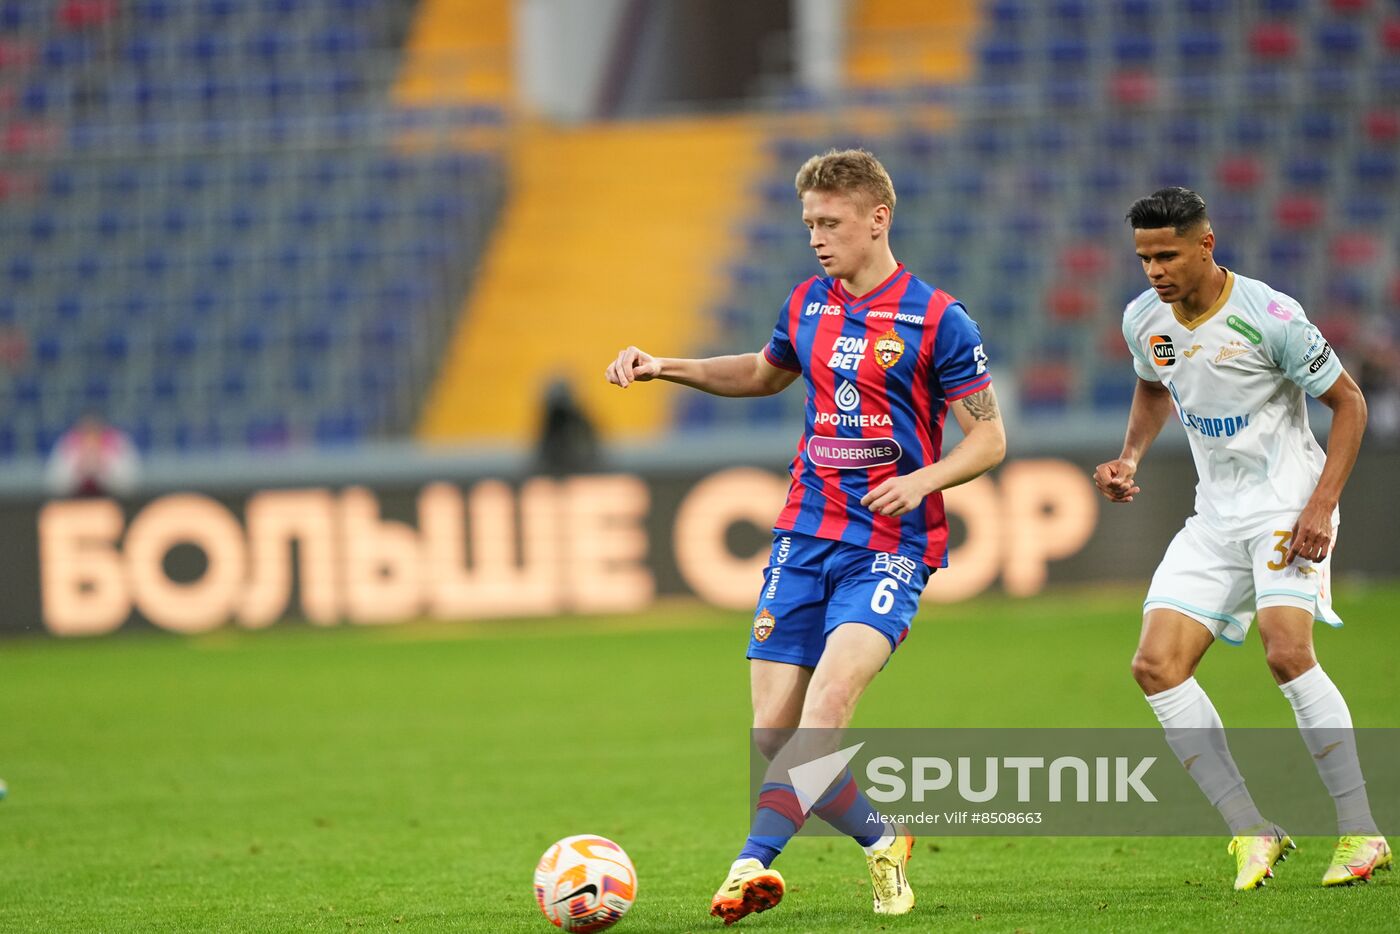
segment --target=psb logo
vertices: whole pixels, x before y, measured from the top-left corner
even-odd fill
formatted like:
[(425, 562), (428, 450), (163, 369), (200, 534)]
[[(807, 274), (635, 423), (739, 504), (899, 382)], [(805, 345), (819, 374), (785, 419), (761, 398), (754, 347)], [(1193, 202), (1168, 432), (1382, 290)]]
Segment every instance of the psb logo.
[(888, 370), (900, 360), (905, 350), (905, 343), (903, 339), (892, 327), (878, 337), (874, 345), (876, 362), (884, 369)]
[(1175, 349), (1172, 339), (1169, 335), (1155, 335), (1149, 338), (1149, 347), (1154, 364), (1161, 367), (1172, 366), (1176, 363)]
[(860, 405), (860, 395), (853, 383), (843, 380), (834, 395), (834, 400), (839, 409), (844, 412), (852, 412)]
[(775, 627), (775, 618), (768, 609), (763, 608), (754, 619), (753, 634), (756, 641), (763, 642), (771, 635)]

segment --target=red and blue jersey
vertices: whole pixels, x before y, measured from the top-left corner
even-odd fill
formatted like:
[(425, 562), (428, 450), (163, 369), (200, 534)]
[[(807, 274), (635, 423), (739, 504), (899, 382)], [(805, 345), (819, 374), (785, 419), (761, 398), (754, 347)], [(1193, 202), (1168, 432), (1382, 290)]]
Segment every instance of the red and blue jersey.
[(825, 539), (838, 540), (877, 551), (902, 553), (935, 568), (947, 566), (948, 527), (941, 492), (928, 496), (919, 507), (900, 517), (877, 516), (859, 501), (887, 478), (911, 473), (941, 458), (942, 432), (948, 404), (990, 386), (991, 378), (979, 328), (955, 298), (908, 273), (901, 263), (890, 277), (863, 297), (853, 297), (837, 279), (813, 277), (793, 289), (763, 354), (772, 365), (803, 374), (807, 389), (805, 430), (790, 469), (791, 479), (787, 501), (774, 527)]

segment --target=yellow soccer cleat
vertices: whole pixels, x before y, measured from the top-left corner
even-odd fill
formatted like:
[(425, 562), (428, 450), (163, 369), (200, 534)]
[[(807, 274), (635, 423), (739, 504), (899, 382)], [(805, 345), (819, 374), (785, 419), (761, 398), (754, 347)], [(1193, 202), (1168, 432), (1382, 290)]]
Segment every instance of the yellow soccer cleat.
[(1323, 876), (1322, 885), (1326, 887), (1346, 885), (1370, 880), (1374, 871), (1390, 869), (1392, 862), (1392, 854), (1384, 836), (1344, 835), (1339, 840), (1333, 853), (1331, 863)]
[(909, 912), (914, 907), (915, 898), (906, 875), (905, 866), (912, 856), (915, 838), (903, 827), (897, 827), (893, 844), (866, 857), (872, 883), (873, 909), (876, 914), (901, 915)]
[(1237, 874), (1233, 888), (1238, 891), (1252, 890), (1263, 886), (1266, 879), (1273, 877), (1272, 866), (1287, 858), (1287, 851), (1296, 849), (1296, 845), (1282, 829), (1275, 825), (1264, 825), (1255, 832), (1234, 836), (1229, 844), (1228, 851), (1236, 857)]
[(764, 867), (759, 860), (751, 858), (737, 861), (732, 866), (728, 877), (713, 897), (710, 913), (722, 919), (727, 927), (749, 914), (767, 910), (777, 905), (784, 896), (785, 884), (780, 872)]

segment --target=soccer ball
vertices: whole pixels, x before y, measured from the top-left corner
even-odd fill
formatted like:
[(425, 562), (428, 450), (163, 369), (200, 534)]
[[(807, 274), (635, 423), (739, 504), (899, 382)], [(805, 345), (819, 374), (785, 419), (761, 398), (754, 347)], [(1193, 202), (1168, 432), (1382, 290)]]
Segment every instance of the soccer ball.
[(601, 836), (579, 835), (565, 838), (551, 845), (538, 862), (534, 875), (534, 890), (540, 909), (553, 924), (568, 932), (598, 932), (610, 927), (625, 914), (635, 900), (637, 885), (635, 870), (627, 854), (614, 842)]

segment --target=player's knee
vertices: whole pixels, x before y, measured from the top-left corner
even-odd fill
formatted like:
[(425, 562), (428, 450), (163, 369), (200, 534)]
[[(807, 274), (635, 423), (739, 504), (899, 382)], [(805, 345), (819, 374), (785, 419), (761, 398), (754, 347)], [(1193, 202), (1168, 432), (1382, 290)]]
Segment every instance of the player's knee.
[(802, 726), (812, 728), (841, 728), (846, 725), (854, 708), (858, 690), (854, 682), (837, 679), (824, 686), (812, 697), (808, 707), (804, 712)]
[(1190, 673), (1181, 665), (1169, 659), (1139, 651), (1132, 658), (1131, 669), (1133, 677), (1148, 697), (1184, 683)]
[(1280, 643), (1276, 641), (1266, 648), (1266, 662), (1278, 683), (1286, 683), (1305, 673), (1317, 664), (1312, 647), (1306, 643)]
[(753, 734), (754, 743), (760, 754), (767, 760), (772, 760), (793, 735), (793, 728), (784, 726), (782, 727), (766, 726), (756, 717)]

